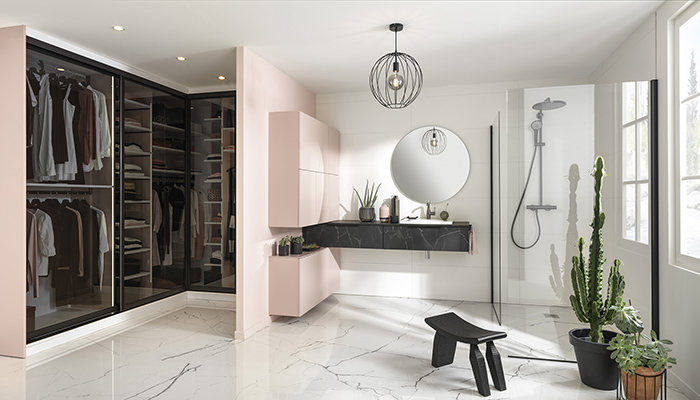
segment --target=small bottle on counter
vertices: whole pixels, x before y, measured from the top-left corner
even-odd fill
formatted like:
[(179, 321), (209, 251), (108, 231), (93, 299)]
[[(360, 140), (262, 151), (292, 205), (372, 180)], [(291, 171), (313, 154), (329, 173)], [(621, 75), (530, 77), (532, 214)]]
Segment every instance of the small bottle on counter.
[(385, 204), (384, 204), (380, 207), (379, 212), (380, 222), (385, 223), (385, 222), (389, 222), (390, 216), (390, 211), (389, 207)]

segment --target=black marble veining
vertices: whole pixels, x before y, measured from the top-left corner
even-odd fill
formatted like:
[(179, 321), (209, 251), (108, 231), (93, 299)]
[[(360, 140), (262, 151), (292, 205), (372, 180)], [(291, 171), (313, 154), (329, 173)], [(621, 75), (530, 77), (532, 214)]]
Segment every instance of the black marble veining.
[(367, 223), (356, 221), (348, 221), (342, 220), (303, 228), (303, 235), (307, 243), (315, 243), (323, 247), (363, 248), (440, 251), (458, 251), (465, 252), (469, 251), (469, 232), (472, 226), (467, 222), (458, 222), (451, 225), (388, 224), (375, 222)]

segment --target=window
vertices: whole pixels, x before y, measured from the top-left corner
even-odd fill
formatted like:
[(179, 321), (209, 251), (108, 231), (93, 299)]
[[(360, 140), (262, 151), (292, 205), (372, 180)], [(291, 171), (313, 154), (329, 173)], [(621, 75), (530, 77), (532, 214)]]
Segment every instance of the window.
[(622, 178), (623, 218), (623, 238), (648, 245), (649, 217), (649, 123), (648, 106), (649, 82), (624, 82), (622, 86), (622, 132), (623, 154)]
[(695, 56), (700, 52), (700, 15), (697, 8), (686, 12), (679, 21), (677, 36), (677, 77), (676, 86), (677, 100), (676, 107), (678, 155), (676, 163), (679, 182), (677, 195), (678, 218), (679, 224), (677, 232), (677, 249), (679, 253), (679, 263), (697, 265), (700, 260), (700, 117), (699, 112), (700, 93), (698, 89), (697, 70)]

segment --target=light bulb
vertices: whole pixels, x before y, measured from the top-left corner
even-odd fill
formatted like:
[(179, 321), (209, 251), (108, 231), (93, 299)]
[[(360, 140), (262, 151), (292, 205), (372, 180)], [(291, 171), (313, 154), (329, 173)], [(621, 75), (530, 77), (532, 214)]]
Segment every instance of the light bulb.
[(430, 142), (431, 146), (433, 147), (437, 147), (438, 145), (438, 141), (436, 137), (434, 135)]
[(403, 76), (398, 73), (398, 71), (394, 71), (389, 77), (387, 80), (388, 85), (390, 89), (395, 90), (399, 90), (403, 87), (404, 83), (404, 79)]

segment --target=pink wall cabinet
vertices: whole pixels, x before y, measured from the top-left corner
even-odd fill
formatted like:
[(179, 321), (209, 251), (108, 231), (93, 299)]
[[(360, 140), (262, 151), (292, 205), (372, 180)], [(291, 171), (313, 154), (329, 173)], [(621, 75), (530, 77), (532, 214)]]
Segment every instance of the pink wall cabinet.
[(289, 256), (281, 257), (272, 255), (269, 259), (269, 315), (300, 317), (308, 311), (324, 300), (339, 288), (339, 264), (329, 248), (322, 249), (296, 256)]
[(340, 141), (339, 132), (302, 112), (273, 112), (269, 114), (269, 226), (276, 227), (298, 228), (332, 221), (339, 219), (339, 182), (338, 178), (339, 166)]

